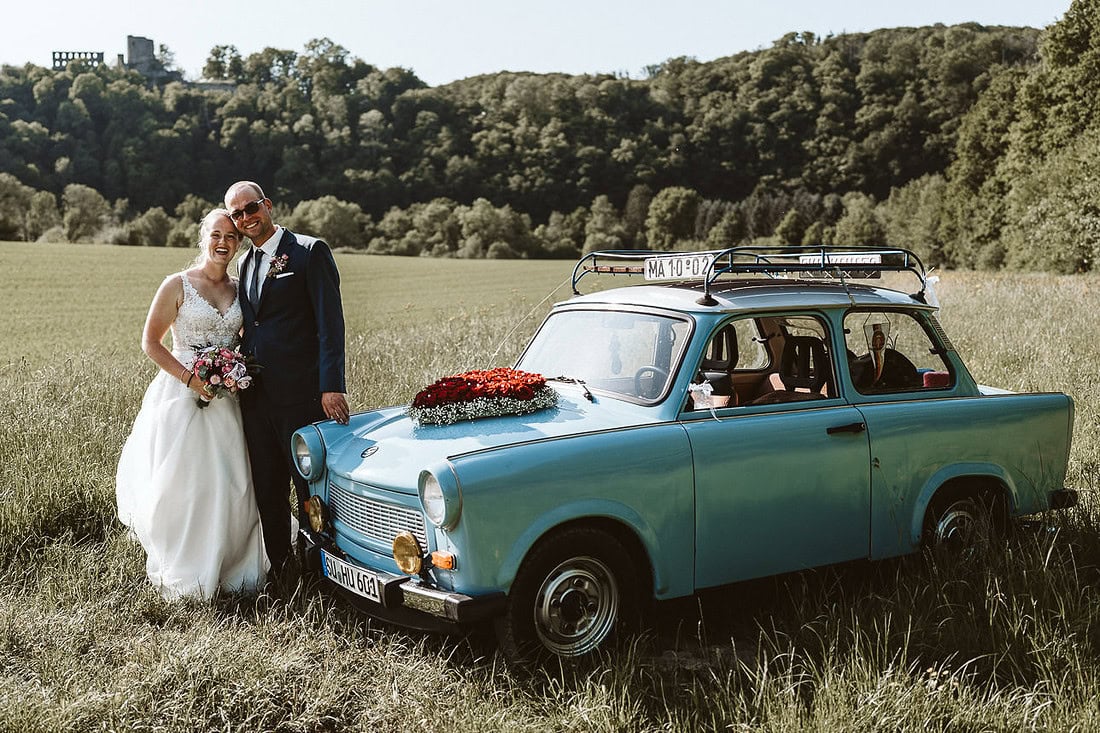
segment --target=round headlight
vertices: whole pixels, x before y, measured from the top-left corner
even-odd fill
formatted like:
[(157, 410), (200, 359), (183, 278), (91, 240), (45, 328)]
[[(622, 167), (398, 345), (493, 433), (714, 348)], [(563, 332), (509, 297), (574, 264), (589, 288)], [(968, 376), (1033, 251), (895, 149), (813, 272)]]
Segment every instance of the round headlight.
[(317, 479), (323, 468), (324, 450), (322, 440), (316, 429), (311, 426), (303, 429), (292, 436), (292, 452), (294, 465), (298, 472), (306, 479), (311, 481)]
[(406, 530), (395, 535), (393, 542), (393, 557), (399, 569), (409, 575), (415, 575), (420, 572), (422, 565), (422, 552), (414, 535)]
[(420, 485), (420, 498), (427, 517), (434, 524), (438, 526), (442, 524), (446, 514), (446, 501), (438, 479), (429, 472), (424, 472)]
[(462, 502), (461, 490), (456, 475), (449, 465), (443, 464), (420, 472), (418, 484), (418, 493), (426, 517), (436, 526), (446, 530), (455, 527), (461, 514)]

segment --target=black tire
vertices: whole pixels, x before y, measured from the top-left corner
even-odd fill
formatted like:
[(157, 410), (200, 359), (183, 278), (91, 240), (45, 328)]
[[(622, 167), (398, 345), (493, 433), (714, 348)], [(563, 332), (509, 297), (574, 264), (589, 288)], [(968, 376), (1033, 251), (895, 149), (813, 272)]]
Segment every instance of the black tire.
[(924, 527), (924, 544), (929, 549), (962, 559), (969, 559), (989, 549), (999, 533), (995, 514), (987, 503), (969, 495), (956, 495), (934, 500), (927, 514)]
[(578, 527), (561, 531), (543, 540), (529, 553), (512, 584), (507, 611), (496, 622), (497, 637), (502, 652), (509, 661), (520, 663), (541, 662), (555, 657), (566, 660), (584, 657), (606, 646), (621, 627), (632, 626), (640, 618), (641, 606), (636, 566), (622, 544), (611, 535), (593, 528)]

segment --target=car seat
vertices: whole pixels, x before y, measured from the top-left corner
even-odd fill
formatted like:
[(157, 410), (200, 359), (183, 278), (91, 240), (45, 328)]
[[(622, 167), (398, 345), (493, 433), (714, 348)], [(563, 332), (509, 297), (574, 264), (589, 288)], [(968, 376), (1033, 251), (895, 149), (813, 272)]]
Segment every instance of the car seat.
[(732, 397), (730, 402), (735, 402), (735, 395), (730, 374), (736, 366), (738, 359), (738, 348), (736, 332), (732, 325), (727, 325), (715, 335), (708, 346), (707, 352), (700, 364), (700, 376), (711, 384), (713, 395)]
[(822, 391), (829, 384), (831, 372), (827, 352), (821, 339), (815, 336), (794, 336), (788, 335), (785, 339), (777, 375), (782, 388), (767, 392), (755, 399), (752, 404), (765, 404), (794, 401), (824, 399)]

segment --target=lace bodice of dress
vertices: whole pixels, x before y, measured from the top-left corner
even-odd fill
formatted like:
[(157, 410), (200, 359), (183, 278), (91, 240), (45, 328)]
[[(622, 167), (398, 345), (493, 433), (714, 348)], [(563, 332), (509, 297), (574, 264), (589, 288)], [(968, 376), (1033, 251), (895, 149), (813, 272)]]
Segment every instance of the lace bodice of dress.
[(198, 292), (185, 273), (181, 273), (184, 297), (176, 318), (171, 327), (174, 354), (185, 359), (193, 359), (193, 349), (210, 345), (223, 346), (236, 346), (243, 319), (239, 301), (235, 298), (224, 316)]

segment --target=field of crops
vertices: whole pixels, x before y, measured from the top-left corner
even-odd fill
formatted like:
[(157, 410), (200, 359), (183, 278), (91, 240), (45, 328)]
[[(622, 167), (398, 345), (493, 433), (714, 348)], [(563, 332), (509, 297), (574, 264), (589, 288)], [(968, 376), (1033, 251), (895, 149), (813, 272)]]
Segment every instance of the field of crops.
[[(442, 638), (398, 629), (364, 619), (308, 582), (256, 597), (222, 597), (211, 603), (165, 603), (144, 580), (144, 557), (114, 518), (114, 472), (119, 452), (154, 368), (139, 350), (141, 325), (150, 299), (163, 276), (187, 265), (194, 250), (0, 243), (0, 346), (0, 730), (110, 730), (702, 730), (1094, 730), (1100, 728), (1100, 450), (1100, 316), (1089, 307), (1100, 297), (1100, 278), (941, 272), (941, 321), (978, 381), (1010, 389), (1065, 391), (1077, 401), (1075, 443), (1067, 485), (1083, 490), (1083, 506), (1045, 524), (1026, 527), (975, 563), (945, 564), (926, 558), (845, 566), (734, 586), (660, 608), (652, 633), (627, 641), (591, 666), (520, 676), (504, 667), (489, 639)], [(458, 369), (511, 364), (551, 303), (568, 297), (572, 261), (459, 261), (338, 254), (347, 321), (349, 399), (356, 410), (406, 402), (424, 384)]]

